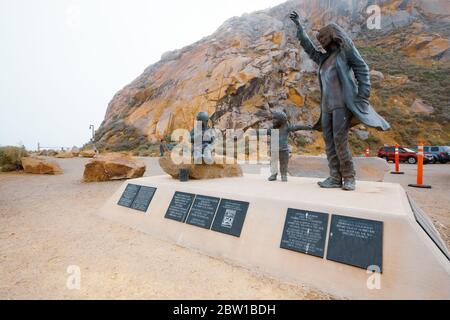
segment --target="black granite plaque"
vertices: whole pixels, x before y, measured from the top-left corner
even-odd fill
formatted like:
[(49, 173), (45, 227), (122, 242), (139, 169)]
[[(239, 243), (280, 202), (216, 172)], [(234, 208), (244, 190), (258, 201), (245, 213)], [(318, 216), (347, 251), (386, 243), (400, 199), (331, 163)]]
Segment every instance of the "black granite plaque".
[(212, 197), (197, 195), (187, 218), (186, 223), (207, 229), (210, 229), (217, 208), (220, 200), (220, 198)]
[(248, 202), (237, 201), (235, 200), (221, 199), (218, 210), (212, 226), (212, 230), (223, 233), (235, 236), (240, 238), (240, 236), (245, 219), (249, 204)]
[(383, 222), (356, 218), (337, 215), (333, 215), (331, 225), (330, 232), (327, 255), (326, 259), (365, 269), (369, 267), (374, 267), (378, 269), (382, 272), (382, 256), (383, 234)]
[(133, 184), (128, 184), (121, 197), (118, 202), (118, 205), (130, 208), (135, 198), (139, 191), (140, 187), (140, 186)]
[(285, 223), (280, 246), (282, 248), (295, 251), (306, 254), (323, 258), (324, 254), (326, 235), (328, 224), (328, 214), (303, 210), (291, 209), (290, 207), (287, 212)]
[(169, 205), (169, 207), (165, 215), (165, 218), (175, 220), (181, 222), (185, 222), (187, 216), (195, 197), (194, 194), (179, 192), (175, 192), (175, 193)]
[(141, 186), (131, 206), (132, 209), (138, 210), (144, 212), (146, 212), (153, 197), (156, 190), (156, 188), (144, 186)]

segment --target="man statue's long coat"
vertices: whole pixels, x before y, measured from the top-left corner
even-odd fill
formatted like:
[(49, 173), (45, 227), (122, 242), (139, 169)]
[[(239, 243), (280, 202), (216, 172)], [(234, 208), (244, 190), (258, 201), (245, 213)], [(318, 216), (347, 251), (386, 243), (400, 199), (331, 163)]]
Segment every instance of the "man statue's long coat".
[[(336, 66), (339, 78), (341, 82), (346, 106), (354, 116), (352, 120), (352, 126), (362, 123), (370, 127), (385, 131), (390, 129), (389, 123), (374, 110), (369, 101), (371, 86), (370, 81), (369, 68), (361, 56), (356, 48), (353, 45), (349, 48), (341, 47), (336, 59)], [(301, 26), (297, 31), (297, 36), (300, 41), (302, 46), (311, 59), (321, 67), (322, 63), (327, 59), (329, 55), (318, 50), (314, 45)], [(318, 122), (314, 125), (314, 129), (321, 131), (321, 116)], [(322, 92), (322, 84), (319, 71), (318, 71), (320, 87)], [(356, 80), (356, 84), (352, 76), (352, 70)]]

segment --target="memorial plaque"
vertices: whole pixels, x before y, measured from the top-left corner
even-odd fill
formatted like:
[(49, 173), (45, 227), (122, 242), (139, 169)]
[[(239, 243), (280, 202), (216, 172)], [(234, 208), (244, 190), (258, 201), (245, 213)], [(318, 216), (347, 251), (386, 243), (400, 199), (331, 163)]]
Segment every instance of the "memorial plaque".
[(130, 208), (135, 198), (139, 191), (140, 187), (140, 186), (133, 184), (128, 184), (121, 197), (119, 201), (118, 200), (118, 205)]
[(144, 212), (146, 212), (153, 197), (156, 190), (156, 188), (144, 186), (141, 186), (131, 206), (132, 209), (138, 210)]
[(328, 224), (328, 214), (303, 210), (292, 209), (290, 207), (287, 212), (285, 223), (280, 246), (282, 248), (310, 255), (322, 258), (324, 257), (326, 235)]
[(245, 219), (249, 204), (248, 202), (237, 201), (233, 200), (223, 199), (220, 202), (218, 210), (212, 226), (212, 230), (223, 233), (235, 236), (240, 238), (240, 236)]
[(165, 215), (165, 218), (175, 220), (181, 222), (185, 222), (186, 218), (188, 214), (195, 197), (194, 194), (179, 192), (175, 192), (175, 193), (169, 205), (169, 207)]
[(383, 222), (342, 216), (337, 215), (333, 215), (331, 225), (330, 232), (327, 255), (327, 259), (338, 262), (361, 268), (374, 270), (378, 269), (382, 273), (382, 256), (383, 234)]
[(187, 219), (186, 223), (207, 229), (210, 229), (216, 211), (221, 198), (212, 197), (197, 195), (191, 209)]

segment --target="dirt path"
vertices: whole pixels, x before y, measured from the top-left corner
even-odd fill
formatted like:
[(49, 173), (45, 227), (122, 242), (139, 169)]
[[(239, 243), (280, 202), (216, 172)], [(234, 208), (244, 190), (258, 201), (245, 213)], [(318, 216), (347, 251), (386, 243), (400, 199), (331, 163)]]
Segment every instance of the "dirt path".
[[(0, 174), (0, 299), (212, 299), (326, 299), (331, 297), (308, 288), (285, 284), (267, 277), (254, 274), (246, 270), (157, 239), (123, 226), (104, 220), (96, 215), (96, 211), (122, 182), (95, 183), (89, 184), (79, 182), (86, 159), (57, 159), (66, 173), (58, 176), (40, 176), (14, 173)], [(81, 290), (68, 290), (66, 284), (68, 277), (67, 268), (72, 265), (77, 266), (81, 269)], [(155, 159), (146, 159), (149, 169), (145, 175), (161, 174)]]
[[(332, 297), (309, 288), (285, 284), (267, 277), (254, 274), (246, 270), (157, 239), (123, 226), (104, 220), (96, 215), (96, 211), (122, 182), (95, 183), (89, 184), (79, 182), (86, 159), (57, 159), (65, 173), (58, 176), (40, 176), (17, 173), (0, 174), (0, 299), (157, 299), (328, 299)], [(450, 228), (450, 165), (425, 166), (425, 181), (434, 185), (432, 190), (407, 189), (424, 211), (430, 215), (450, 247)], [(81, 290), (70, 290), (65, 286), (68, 277), (67, 268), (72, 265), (77, 266), (81, 269)], [(400, 183), (405, 186), (415, 180), (415, 166), (405, 166), (401, 167), (407, 174), (403, 176), (387, 175), (386, 180)], [(148, 169), (145, 176), (162, 174), (156, 159), (146, 158)], [(257, 174), (258, 168), (245, 166), (245, 171)]]
[[(403, 175), (394, 175), (388, 174), (384, 177), (386, 182), (391, 182), (400, 183), (412, 197), (425, 213), (427, 213), (440, 233), (448, 248), (450, 248), (450, 164), (424, 165), (424, 184), (431, 185), (433, 189), (419, 189), (408, 187), (410, 183), (416, 183), (416, 174), (417, 166), (413, 165), (401, 164), (401, 171), (406, 173)], [(395, 165), (390, 164), (393, 171)]]

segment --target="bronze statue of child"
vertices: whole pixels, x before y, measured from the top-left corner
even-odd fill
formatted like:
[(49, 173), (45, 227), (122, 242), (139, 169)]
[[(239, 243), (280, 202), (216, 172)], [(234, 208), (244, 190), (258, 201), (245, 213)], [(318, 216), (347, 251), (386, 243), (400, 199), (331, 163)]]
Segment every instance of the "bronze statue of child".
[(278, 174), (278, 170), (277, 166), (279, 161), (281, 177), (282, 182), (287, 182), (287, 174), (289, 158), (289, 146), (288, 142), (289, 138), (289, 133), (302, 130), (313, 130), (311, 126), (299, 125), (289, 125), (286, 113), (279, 111), (273, 112), (272, 118), (273, 124), (271, 128), (269, 128), (268, 133), (272, 138), (276, 137), (276, 136), (273, 130), (278, 130), (278, 145), (276, 145), (277, 141), (271, 141), (271, 175), (268, 180), (271, 181), (276, 181)]

